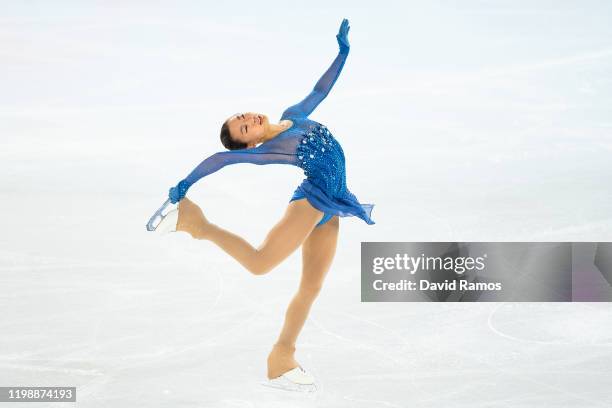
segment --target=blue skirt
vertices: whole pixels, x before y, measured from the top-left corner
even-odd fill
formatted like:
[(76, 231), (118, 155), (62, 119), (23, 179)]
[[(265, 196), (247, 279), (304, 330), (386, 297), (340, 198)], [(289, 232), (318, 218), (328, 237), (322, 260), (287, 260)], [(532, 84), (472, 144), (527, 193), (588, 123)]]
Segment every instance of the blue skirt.
[(349, 188), (344, 188), (342, 193), (332, 196), (326, 193), (325, 190), (315, 184), (306, 178), (298, 187), (294, 193), (292, 200), (297, 199), (306, 198), (313, 207), (323, 212), (326, 216), (321, 223), (328, 221), (334, 215), (341, 217), (355, 216), (361, 219), (369, 225), (376, 224), (371, 218), (371, 213), (375, 204), (364, 204), (360, 203), (356, 196), (347, 189)]
[[(295, 191), (292, 197), (289, 202), (293, 202), (292, 201), (306, 198), (306, 197), (300, 188), (298, 187)], [(316, 226), (317, 227), (324, 224), (332, 218), (334, 214), (324, 213), (324, 217), (322, 219)]]

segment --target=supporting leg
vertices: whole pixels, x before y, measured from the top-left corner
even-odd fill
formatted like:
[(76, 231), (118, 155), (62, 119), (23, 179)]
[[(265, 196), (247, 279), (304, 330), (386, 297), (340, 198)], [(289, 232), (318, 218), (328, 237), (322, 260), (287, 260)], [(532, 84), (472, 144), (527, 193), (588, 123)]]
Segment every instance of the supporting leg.
[(312, 306), (322, 287), (324, 279), (330, 268), (335, 255), (339, 230), (339, 216), (334, 216), (329, 221), (313, 230), (303, 244), (303, 270), (300, 285), (286, 312), (284, 325), (279, 337), (268, 358), (268, 378), (275, 378), (299, 365), (294, 357), (295, 345), (299, 334), (306, 320)]

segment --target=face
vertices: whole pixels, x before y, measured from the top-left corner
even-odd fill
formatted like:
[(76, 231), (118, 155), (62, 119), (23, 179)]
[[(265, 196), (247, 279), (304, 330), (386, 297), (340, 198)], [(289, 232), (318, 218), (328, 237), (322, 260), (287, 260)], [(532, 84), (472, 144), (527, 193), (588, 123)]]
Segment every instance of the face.
[(248, 147), (255, 147), (257, 144), (262, 142), (268, 126), (268, 119), (265, 115), (252, 112), (241, 112), (230, 117), (227, 123), (229, 128), (230, 134), (233, 140), (239, 141), (247, 143)]

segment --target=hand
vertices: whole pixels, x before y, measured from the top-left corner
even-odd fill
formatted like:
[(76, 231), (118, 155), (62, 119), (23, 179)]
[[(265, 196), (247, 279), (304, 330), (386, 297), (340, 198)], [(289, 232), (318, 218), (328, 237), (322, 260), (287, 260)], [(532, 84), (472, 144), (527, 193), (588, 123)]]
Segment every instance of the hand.
[(169, 197), (171, 201), (172, 204), (175, 204), (184, 198), (188, 189), (187, 184), (185, 180), (183, 180), (178, 183), (176, 187), (174, 187), (170, 188), (169, 193)]
[(348, 20), (345, 17), (342, 22), (338, 33), (336, 36), (338, 43), (340, 47), (340, 51), (347, 51), (350, 47), (350, 45), (348, 39), (348, 33), (350, 28)]

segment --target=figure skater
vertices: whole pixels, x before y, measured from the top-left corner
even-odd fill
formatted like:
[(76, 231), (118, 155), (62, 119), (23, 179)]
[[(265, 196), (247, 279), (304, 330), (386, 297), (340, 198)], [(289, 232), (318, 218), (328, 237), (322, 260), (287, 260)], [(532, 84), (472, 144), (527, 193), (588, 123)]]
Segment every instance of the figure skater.
[[(375, 224), (370, 217), (374, 204), (361, 204), (346, 186), (345, 156), (340, 145), (327, 127), (307, 117), (327, 96), (337, 79), (344, 65), (350, 49), (348, 38), (349, 24), (347, 19), (343, 19), (336, 37), (339, 45), (339, 53), (307, 97), (284, 111), (278, 124), (271, 123), (266, 115), (250, 112), (234, 114), (223, 123), (220, 136), (222, 144), (229, 150), (216, 153), (205, 159), (184, 179), (170, 189), (168, 202), (179, 205), (162, 218), (155, 230), (161, 232), (185, 231), (195, 239), (211, 241), (235, 259), (254, 275), (262, 275), (268, 273), (301, 246), (303, 269), (299, 287), (286, 312), (283, 328), (267, 359), (267, 374), (269, 382), (287, 388), (312, 391), (317, 388), (314, 379), (294, 358), (296, 341), (315, 299), (320, 291), (335, 254), (339, 230), (339, 217), (357, 216), (369, 224)], [(261, 245), (256, 248), (240, 237), (209, 221), (198, 206), (184, 195), (196, 181), (230, 164), (236, 163), (271, 164), (286, 164), (301, 167), (306, 177), (295, 191), (282, 218), (269, 232)]]

